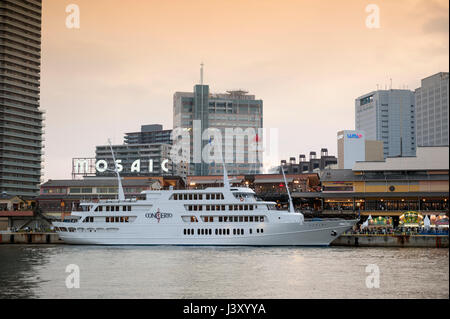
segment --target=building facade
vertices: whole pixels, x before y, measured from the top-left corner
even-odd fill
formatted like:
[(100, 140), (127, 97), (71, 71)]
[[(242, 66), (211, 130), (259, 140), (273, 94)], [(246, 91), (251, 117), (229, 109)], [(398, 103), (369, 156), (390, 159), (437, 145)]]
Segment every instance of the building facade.
[(149, 125), (142, 125), (140, 132), (125, 133), (124, 142), (126, 144), (150, 144), (155, 143), (172, 144), (171, 137), (172, 130), (163, 130), (163, 126), (159, 124), (153, 124)]
[[(243, 160), (239, 161), (236, 148), (231, 144), (227, 144), (225, 140), (225, 129), (230, 128), (234, 129), (239, 128), (243, 130), (252, 129), (257, 133), (263, 126), (263, 101), (256, 99), (254, 95), (248, 95), (246, 91), (239, 90), (218, 94), (212, 94), (208, 85), (195, 85), (193, 92), (177, 92), (174, 94), (173, 109), (173, 128), (181, 128), (189, 132), (190, 138), (190, 159), (186, 159), (190, 164), (185, 167), (188, 175), (208, 175), (221, 174), (223, 171), (221, 163), (211, 163), (209, 164), (202, 160), (201, 163), (194, 163), (194, 152), (201, 153), (210, 141), (201, 138), (202, 134), (209, 128), (215, 128), (219, 129), (222, 137), (222, 154), (225, 154), (225, 150), (233, 147), (233, 164), (226, 159), (228, 173), (233, 174), (259, 173), (262, 166), (261, 161), (249, 163), (249, 141), (244, 137), (244, 144), (242, 152)], [(199, 136), (202, 141), (194, 147), (193, 140), (195, 136)], [(195, 126), (195, 122), (199, 123), (198, 127)]]
[(417, 129), (417, 146), (448, 146), (449, 144), (449, 93), (449, 72), (441, 72), (421, 80), (421, 86), (415, 90), (416, 119)]
[(347, 130), (343, 131), (339, 131), (337, 134), (338, 162), (337, 169), (352, 169), (356, 162), (361, 161), (381, 161), (384, 159), (383, 150), (383, 142), (374, 140), (366, 140), (366, 135), (364, 131)]
[(40, 96), (41, 20), (41, 11), (42, 5), (40, 0), (1, 0), (0, 5), (0, 191), (12, 195), (31, 197), (39, 195), (39, 185), (41, 181), (43, 137), (43, 112), (40, 108)]
[[(322, 191), (321, 196), (323, 211), (352, 212), (359, 212), (363, 215), (382, 216), (399, 216), (408, 210), (417, 211), (427, 214), (448, 214), (449, 181), (448, 172), (449, 167), (448, 160), (448, 147), (417, 147), (417, 157), (404, 157), (388, 158), (384, 161), (371, 161), (357, 162), (352, 169), (323, 170), (320, 175), (322, 185)], [(308, 197), (308, 194), (294, 194), (293, 197)]]
[(377, 140), (383, 142), (383, 151), (384, 157), (409, 156), (415, 156), (416, 148), (416, 129), (415, 106), (414, 93), (409, 90), (392, 90), (380, 90), (369, 93), (359, 97), (355, 101), (355, 129), (365, 131), (366, 135), (366, 140)]
[(322, 170), (326, 167), (337, 164), (338, 159), (334, 156), (328, 154), (328, 150), (325, 148), (321, 149), (320, 157), (317, 157), (316, 151), (311, 151), (309, 155), (309, 161), (304, 154), (300, 154), (298, 164), (295, 157), (290, 157), (289, 161), (281, 160), (281, 166), (277, 167), (276, 171), (281, 174), (281, 167), (284, 169), (285, 174), (311, 173), (318, 170)]

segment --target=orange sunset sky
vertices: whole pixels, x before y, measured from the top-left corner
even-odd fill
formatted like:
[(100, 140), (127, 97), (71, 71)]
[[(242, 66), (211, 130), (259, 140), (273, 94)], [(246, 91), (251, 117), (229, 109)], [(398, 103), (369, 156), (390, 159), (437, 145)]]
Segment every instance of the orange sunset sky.
[[(173, 93), (177, 91), (190, 91), (199, 80), (200, 62), (205, 62), (205, 82), (212, 92), (223, 92), (230, 89), (243, 88), (264, 101), (264, 128), (279, 128), (279, 159), (328, 148), (331, 154), (337, 154), (336, 134), (339, 130), (354, 129), (354, 101), (356, 97), (389, 84), (392, 77), (393, 88), (407, 87), (413, 90), (419, 87), (421, 78), (449, 69), (449, 29), (448, 2), (434, 0), (307, 1), (269, 0), (181, 0), (177, 1), (129, 0), (43, 0), (42, 64), (41, 79), (41, 107), (46, 110), (44, 179), (70, 178), (72, 157), (95, 157), (95, 145), (106, 144), (109, 137), (115, 143), (122, 143), (124, 132), (139, 131), (142, 124), (162, 123), (165, 128), (172, 128)], [(76, 3), (80, 9), (80, 29), (67, 29), (65, 7)], [(380, 9), (380, 29), (367, 29), (365, 22), (368, 14), (365, 9), (368, 4), (376, 4)]]

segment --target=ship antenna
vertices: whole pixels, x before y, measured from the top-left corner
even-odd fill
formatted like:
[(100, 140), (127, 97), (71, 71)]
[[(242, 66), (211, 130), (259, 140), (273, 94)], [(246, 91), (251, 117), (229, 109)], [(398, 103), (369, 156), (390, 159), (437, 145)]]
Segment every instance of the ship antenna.
[(289, 189), (286, 178), (284, 171), (284, 169), (281, 164), (281, 166), (280, 167), (283, 175), (284, 181), (286, 188), (289, 200), (289, 211), (290, 213), (294, 213), (295, 211), (292, 200)]
[(223, 156), (222, 158), (223, 170), (223, 178), (224, 188), (227, 188), (225, 189), (230, 190), (230, 184), (227, 173), (226, 166), (223, 160)]
[(121, 179), (117, 166), (113, 149), (112, 148), (111, 141), (109, 138), (108, 141), (111, 151), (114, 163), (114, 171), (117, 175), (118, 183), (118, 197), (119, 201), (123, 201), (125, 200), (124, 191), (122, 186)]

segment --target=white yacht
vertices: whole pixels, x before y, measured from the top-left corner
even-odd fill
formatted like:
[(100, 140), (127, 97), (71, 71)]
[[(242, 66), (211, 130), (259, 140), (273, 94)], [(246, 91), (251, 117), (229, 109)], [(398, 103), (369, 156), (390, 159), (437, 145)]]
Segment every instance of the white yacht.
[(253, 246), (298, 245), (328, 245), (343, 232), (352, 227), (356, 220), (329, 219), (306, 221), (301, 213), (277, 210), (275, 202), (267, 202), (258, 200), (253, 190), (246, 188), (230, 188), (220, 187), (201, 190), (176, 190), (144, 191), (146, 200), (108, 200), (81, 204), (84, 210), (73, 212), (71, 219), (63, 222), (54, 222), (55, 229), (63, 241), (70, 244), (111, 245), (249, 245)]
[(146, 199), (125, 199), (119, 173), (115, 168), (118, 179), (119, 192), (117, 200), (101, 200), (93, 202), (81, 203), (82, 211), (73, 211), (71, 217), (61, 222), (52, 222), (62, 241), (70, 244), (107, 245), (200, 245), (265, 246), (328, 245), (343, 232), (351, 228), (358, 220), (331, 219), (305, 220), (302, 213), (294, 211), (288, 187), (289, 211), (276, 210), (276, 203), (259, 200), (252, 189), (243, 187), (230, 187), (224, 164), (224, 186), (197, 190), (151, 190), (142, 192)]

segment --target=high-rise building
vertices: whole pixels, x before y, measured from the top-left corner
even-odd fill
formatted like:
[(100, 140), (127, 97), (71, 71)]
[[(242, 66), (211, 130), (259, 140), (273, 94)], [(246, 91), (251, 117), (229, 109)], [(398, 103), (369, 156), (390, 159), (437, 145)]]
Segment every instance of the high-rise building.
[(0, 0), (0, 7), (0, 191), (11, 195), (32, 196), (38, 195), (41, 178), (41, 172), (43, 132), (43, 111), (39, 109), (40, 103), (40, 69), (41, 47), (41, 0)]
[(449, 144), (449, 84), (449, 72), (441, 72), (421, 80), (421, 86), (415, 90), (416, 119), (417, 129), (417, 146), (448, 146)]
[[(220, 130), (222, 137), (222, 154), (225, 154), (225, 149), (233, 147), (225, 142), (225, 129), (230, 128), (234, 129), (239, 128), (244, 131), (250, 128), (254, 130), (257, 134), (259, 129), (263, 127), (263, 101), (256, 99), (254, 95), (249, 95), (248, 92), (241, 90), (227, 91), (227, 93), (211, 94), (208, 85), (194, 85), (194, 92), (176, 92), (174, 95), (173, 128), (185, 128), (190, 133), (190, 165), (187, 165), (186, 170), (188, 175), (208, 175), (223, 174), (222, 164), (213, 162), (209, 164), (202, 160), (201, 163), (194, 163), (193, 158), (194, 149), (193, 144), (195, 125), (194, 121), (199, 121), (200, 125), (197, 129), (201, 130), (201, 135), (207, 128), (216, 128)], [(233, 149), (233, 163), (228, 163), (229, 161), (225, 159), (228, 173), (233, 174), (251, 174), (260, 173), (262, 165), (260, 161), (249, 160), (249, 143), (246, 137), (244, 140), (243, 150), (238, 150), (235, 146)], [(203, 140), (198, 145), (203, 150), (206, 145), (212, 141)], [(243, 156), (243, 161), (238, 159), (237, 152), (245, 152), (239, 156)], [(256, 134), (256, 143), (259, 143), (259, 138)]]
[(391, 89), (374, 91), (359, 97), (355, 101), (355, 129), (365, 131), (365, 139), (382, 141), (384, 157), (411, 156), (415, 156), (416, 146), (416, 127), (414, 93), (409, 90)]
[(159, 124), (153, 124), (149, 125), (142, 125), (140, 132), (125, 133), (124, 142), (126, 144), (146, 144), (157, 143), (172, 144), (171, 137), (172, 130), (163, 130), (163, 126)]

